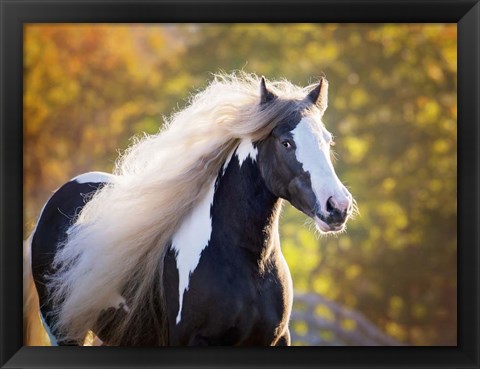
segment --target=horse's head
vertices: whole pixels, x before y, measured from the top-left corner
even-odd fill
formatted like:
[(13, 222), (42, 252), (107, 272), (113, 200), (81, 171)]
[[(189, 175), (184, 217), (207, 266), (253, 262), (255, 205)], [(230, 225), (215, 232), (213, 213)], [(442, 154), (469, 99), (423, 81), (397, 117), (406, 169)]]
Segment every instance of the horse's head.
[[(269, 190), (277, 196), (287, 200), (294, 206), (314, 220), (318, 229), (322, 232), (333, 232), (343, 230), (348, 217), (352, 213), (353, 203), (352, 196), (338, 178), (332, 165), (330, 149), (333, 144), (333, 138), (331, 133), (327, 131), (321, 119), (327, 106), (328, 92), (328, 81), (323, 77), (317, 86), (301, 100), (293, 102), (296, 108), (287, 114), (276, 126), (265, 140), (259, 145), (258, 160), (262, 176)], [(263, 78), (261, 84), (261, 104), (270, 104), (277, 98), (275, 94), (267, 89)]]

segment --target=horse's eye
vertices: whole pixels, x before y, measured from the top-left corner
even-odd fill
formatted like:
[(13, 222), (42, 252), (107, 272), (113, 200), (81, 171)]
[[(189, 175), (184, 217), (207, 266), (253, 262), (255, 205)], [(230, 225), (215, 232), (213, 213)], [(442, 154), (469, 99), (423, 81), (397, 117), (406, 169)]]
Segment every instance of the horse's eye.
[(290, 142), (291, 141), (285, 140), (281, 142), (283, 143), (282, 144), (285, 148), (290, 149), (292, 146)]

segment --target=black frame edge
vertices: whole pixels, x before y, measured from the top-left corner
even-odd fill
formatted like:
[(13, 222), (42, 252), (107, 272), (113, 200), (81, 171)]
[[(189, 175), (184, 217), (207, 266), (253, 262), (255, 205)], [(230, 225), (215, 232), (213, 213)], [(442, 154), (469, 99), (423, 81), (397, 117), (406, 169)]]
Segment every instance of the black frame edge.
[[(304, 13), (291, 14), (282, 13), (289, 9), (280, 7), (278, 18), (271, 14), (272, 1), (261, 1), (258, 13), (235, 12), (242, 7), (237, 2), (231, 7), (222, 1), (201, 2), (207, 7), (193, 7), (178, 16), (175, 21), (215, 21), (219, 22), (250, 21), (292, 22), (313, 20), (351, 22), (410, 21), (458, 22), (459, 43), (458, 48), (459, 70), (458, 75), (459, 167), (462, 171), (458, 189), (459, 203), (467, 201), (474, 206), (459, 208), (459, 244), (474, 246), (460, 251), (457, 258), (462, 262), (458, 280), (459, 310), (459, 343), (457, 348), (407, 348), (383, 348), (379, 356), (373, 348), (353, 348), (334, 352), (330, 349), (322, 350), (325, 360), (317, 367), (345, 367), (349, 363), (357, 363), (356, 367), (389, 367), (393, 368), (420, 367), (479, 368), (479, 294), (479, 236), (478, 232), (480, 203), (478, 192), (480, 183), (479, 176), (480, 139), (479, 135), (480, 35), (480, 5), (477, 0), (447, 1), (328, 1), (319, 1), (320, 6), (328, 10), (321, 17), (311, 14), (313, 1), (303, 1), (295, 4), (304, 4)], [(0, 324), (1, 330), (0, 365), (5, 368), (34, 367), (42, 368), (49, 367), (150, 367), (174, 368), (215, 367), (249, 368), (284, 367), (307, 367), (298, 363), (294, 366), (285, 355), (285, 351), (276, 350), (275, 354), (255, 349), (238, 351), (211, 349), (201, 352), (194, 349), (187, 352), (178, 349), (160, 349), (156, 352), (142, 349), (94, 348), (89, 358), (81, 357), (87, 352), (82, 349), (62, 348), (57, 349), (29, 347), (22, 347), (22, 338), (16, 317), (21, 310), (22, 292), (17, 288), (22, 276), (21, 267), (12, 260), (21, 260), (22, 249), (14, 247), (22, 241), (22, 216), (11, 209), (21, 208), (22, 198), (23, 157), (14, 154), (22, 147), (22, 62), (23, 22), (79, 22), (86, 21), (117, 22), (132, 21), (130, 2), (124, 1), (115, 4), (111, 1), (86, 2), (76, 1), (61, 3), (54, 1), (1, 1), (1, 78), (3, 82), (0, 91), (1, 104), (0, 147), (0, 267), (2, 298), (0, 302)], [(156, 4), (168, 13), (192, 5), (192, 1), (164, 2), (141, 1), (134, 22), (162, 21), (150, 8)], [(311, 359), (314, 348), (292, 348), (293, 355)], [(416, 356), (416, 363), (406, 358), (394, 364), (391, 359), (400, 353)], [(203, 365), (190, 359), (180, 364), (175, 358), (189, 355), (204, 360)], [(334, 11), (355, 3), (348, 11), (354, 15), (335, 16)], [(257, 355), (255, 361), (249, 357), (240, 364), (231, 363), (232, 357)], [(334, 356), (343, 356), (342, 351), (349, 354), (351, 361), (333, 362)], [(364, 10), (354, 13), (363, 6), (376, 7), (378, 14), (369, 14)], [(107, 363), (105, 354), (118, 356), (121, 363)], [(202, 14), (208, 6), (217, 8), (208, 17)], [(438, 356), (434, 364), (428, 362), (425, 353)], [(141, 355), (144, 359), (132, 363), (130, 354)], [(105, 15), (104, 11), (110, 11), (117, 6), (121, 10), (116, 14)], [(247, 2), (245, 6), (250, 11), (255, 8), (255, 4)], [(98, 10), (96, 15), (88, 14), (92, 5)], [(272, 354), (280, 358), (274, 363), (269, 359)], [(473, 295), (474, 303), (465, 298), (467, 294)], [(389, 12), (383, 16), (379, 12), (385, 11), (385, 3)], [(465, 199), (466, 193), (473, 194), (473, 198)], [(378, 362), (367, 361), (376, 355)], [(221, 13), (226, 10), (231, 11), (230, 16)], [(442, 13), (436, 19), (434, 10)], [(419, 11), (412, 16), (412, 7)], [(289, 2), (277, 1), (281, 5)], [(305, 12), (311, 13), (304, 19)]]
[[(468, 203), (465, 193), (475, 193), (474, 202), (472, 207), (459, 208), (458, 244), (468, 246), (473, 243), (472, 247), (457, 248), (457, 260), (463, 265), (458, 270), (458, 287), (457, 291), (459, 304), (458, 315), (458, 345), (467, 356), (478, 366), (480, 361), (478, 348), (479, 344), (479, 297), (478, 293), (479, 287), (479, 233), (478, 233), (480, 201), (479, 195), (480, 177), (479, 169), (480, 151), (479, 145), (480, 141), (479, 129), (480, 117), (480, 91), (480, 3), (477, 3), (458, 23), (458, 42), (457, 46), (458, 64), (458, 122), (462, 122), (458, 126), (458, 170), (462, 173), (462, 177), (458, 184), (458, 204), (464, 204)], [(477, 277), (467, 283), (468, 275), (468, 270)], [(477, 297), (470, 303), (466, 302), (466, 297), (470, 294)], [(474, 317), (472, 321), (466, 321), (465, 316)], [(473, 235), (473, 239), (465, 239), (467, 234)], [(466, 35), (465, 39), (459, 35)]]

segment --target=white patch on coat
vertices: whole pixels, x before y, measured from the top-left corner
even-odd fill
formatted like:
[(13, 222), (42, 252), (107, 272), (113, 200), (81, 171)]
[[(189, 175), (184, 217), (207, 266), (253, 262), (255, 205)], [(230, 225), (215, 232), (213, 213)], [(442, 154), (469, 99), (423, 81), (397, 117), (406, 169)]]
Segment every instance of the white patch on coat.
[(240, 166), (241, 167), (244, 161), (249, 157), (250, 157), (252, 161), (256, 161), (258, 153), (258, 149), (254, 147), (251, 141), (252, 140), (243, 139), (245, 140), (242, 140), (238, 147), (236, 151), (236, 155), (238, 159)]
[(82, 174), (72, 179), (71, 181), (75, 181), (80, 184), (87, 183), (102, 183), (111, 182), (113, 181), (115, 177), (114, 175), (102, 172), (94, 171), (95, 172), (90, 172)]
[(325, 212), (326, 202), (330, 196), (337, 197), (345, 197), (343, 190), (344, 187), (338, 178), (333, 167), (330, 157), (330, 141), (331, 135), (325, 128), (322, 123), (313, 116), (307, 116), (300, 121), (292, 132), (296, 147), (295, 154), (298, 162), (302, 164), (304, 170), (309, 172), (311, 177), (312, 189), (316, 196), (318, 205)]
[(40, 310), (39, 313), (42, 323), (47, 334), (49, 338), (51, 346), (58, 346), (58, 343), (56, 338), (52, 333), (50, 328), (46, 322)]
[(172, 249), (176, 250), (176, 260), (179, 277), (179, 308), (176, 323), (180, 323), (184, 294), (189, 288), (189, 283), (190, 277), (199, 263), (202, 252), (208, 244), (210, 240), (212, 230), (211, 207), (213, 203), (215, 180), (210, 185), (207, 193), (196, 206), (190, 214), (185, 218), (177, 231), (172, 238)]

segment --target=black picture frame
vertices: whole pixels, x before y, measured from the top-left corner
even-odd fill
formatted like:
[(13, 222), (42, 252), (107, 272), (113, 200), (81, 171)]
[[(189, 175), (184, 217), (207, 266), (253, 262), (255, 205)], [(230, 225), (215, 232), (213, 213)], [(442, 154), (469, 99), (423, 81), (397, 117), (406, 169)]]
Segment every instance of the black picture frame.
[[(480, 0), (389, 0), (265, 1), (223, 1), (208, 0), (130, 1), (86, 0), (76, 1), (34, 0), (28, 1), (0, 0), (1, 31), (1, 45), (0, 206), (0, 266), (1, 286), (0, 309), (0, 363), (2, 368), (271, 368), (479, 368), (479, 220), (480, 94)], [(103, 22), (107, 23), (214, 22), (226, 23), (235, 22), (340, 22), (371, 23), (452, 22), (458, 25), (458, 299), (458, 343), (456, 347), (340, 347), (243, 348), (131, 348), (107, 347), (22, 347), (22, 188), (23, 184), (22, 137), (22, 91), (23, 24), (46, 22)]]

